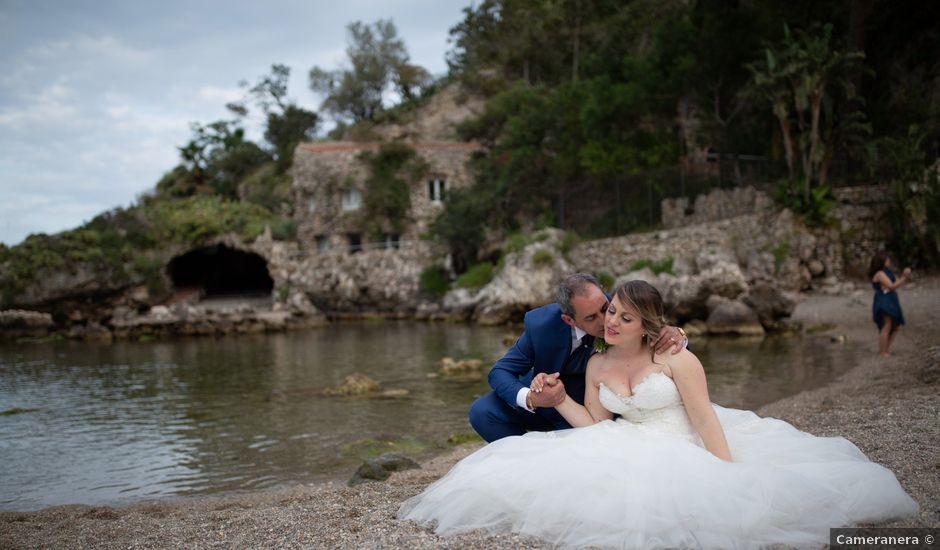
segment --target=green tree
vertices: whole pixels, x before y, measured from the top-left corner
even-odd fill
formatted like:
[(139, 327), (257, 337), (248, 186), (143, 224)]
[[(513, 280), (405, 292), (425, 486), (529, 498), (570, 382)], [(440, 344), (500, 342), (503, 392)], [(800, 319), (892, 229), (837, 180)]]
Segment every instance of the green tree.
[(342, 122), (358, 122), (372, 120), (383, 108), (383, 99), (389, 91), (396, 91), (402, 99), (413, 99), (430, 81), (430, 74), (421, 67), (409, 63), (409, 57), (403, 41), (398, 36), (393, 22), (389, 20), (379, 20), (371, 25), (355, 22), (347, 26), (348, 38), (347, 54), (350, 67), (330, 71), (314, 66), (309, 73), (310, 89), (326, 96), (320, 108)]
[(221, 120), (205, 125), (192, 123), (193, 137), (187, 144), (179, 148), (182, 164), (165, 176), (157, 186), (157, 191), (164, 195), (181, 197), (190, 195), (212, 193), (228, 198), (238, 198), (238, 183), (243, 178), (271, 159), (270, 155), (256, 144), (245, 138), (244, 130), (236, 121)]
[(382, 145), (377, 152), (364, 152), (359, 157), (369, 168), (369, 175), (366, 180), (363, 198), (363, 220), (370, 231), (378, 236), (387, 231), (402, 232), (410, 208), (411, 182), (421, 179), (427, 171), (428, 166), (416, 153), (414, 149), (406, 145), (397, 143), (388, 143)]
[(836, 49), (832, 43), (832, 25), (813, 26), (809, 31), (798, 30), (792, 33), (785, 25), (783, 39), (764, 48), (761, 59), (747, 65), (753, 76), (751, 91), (768, 101), (778, 122), (785, 149), (791, 182), (795, 181), (795, 162), (799, 159), (802, 170), (802, 195), (804, 202), (809, 203), (812, 186), (825, 186), (833, 151), (840, 139), (845, 140), (867, 130), (859, 110), (851, 124), (838, 125), (832, 120), (836, 112), (835, 102), (852, 100), (857, 96), (853, 78), (864, 58), (863, 52)]
[(926, 142), (927, 130), (913, 124), (903, 137), (883, 137), (872, 144), (874, 175), (882, 182), (888, 198), (888, 209), (885, 222), (890, 230), (889, 248), (905, 262), (921, 265), (936, 265), (940, 259), (940, 218), (936, 215), (940, 210), (940, 164), (936, 164), (931, 168), (927, 167)]
[[(264, 138), (271, 146), (278, 174), (284, 174), (292, 164), (294, 150), (298, 144), (313, 137), (319, 124), (319, 118), (316, 113), (302, 108), (288, 98), (287, 94), (288, 84), (291, 69), (287, 65), (273, 64), (270, 74), (260, 77), (254, 86), (243, 80), (240, 85), (263, 111), (266, 118)], [(249, 111), (244, 101), (227, 104), (229, 110), (242, 117), (247, 116)]]

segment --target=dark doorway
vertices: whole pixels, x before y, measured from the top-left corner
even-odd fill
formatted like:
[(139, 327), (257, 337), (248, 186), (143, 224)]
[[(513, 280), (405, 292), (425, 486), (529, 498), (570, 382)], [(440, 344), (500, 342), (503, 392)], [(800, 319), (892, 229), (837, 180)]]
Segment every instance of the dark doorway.
[(224, 245), (216, 245), (193, 250), (175, 258), (168, 264), (167, 271), (176, 289), (199, 289), (201, 294), (207, 297), (223, 295), (246, 295), (269, 294), (273, 287), (273, 281), (268, 271), (266, 261), (258, 254), (236, 250)]

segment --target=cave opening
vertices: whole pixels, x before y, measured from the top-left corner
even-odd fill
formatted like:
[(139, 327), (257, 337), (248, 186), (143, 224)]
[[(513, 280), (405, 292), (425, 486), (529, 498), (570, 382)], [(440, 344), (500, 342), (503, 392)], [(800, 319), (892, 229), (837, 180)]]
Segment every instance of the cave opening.
[(177, 292), (184, 291), (197, 292), (203, 297), (258, 295), (269, 295), (273, 288), (273, 281), (269, 273), (266, 262), (259, 254), (237, 250), (224, 245), (214, 245), (193, 250), (174, 258), (167, 267), (167, 272)]

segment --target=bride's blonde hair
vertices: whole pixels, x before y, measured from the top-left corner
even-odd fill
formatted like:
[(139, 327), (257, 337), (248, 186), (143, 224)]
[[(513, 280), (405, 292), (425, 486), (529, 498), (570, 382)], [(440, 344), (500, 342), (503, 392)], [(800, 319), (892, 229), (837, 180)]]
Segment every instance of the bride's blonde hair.
[(614, 293), (621, 303), (633, 309), (640, 317), (644, 331), (644, 338), (652, 338), (657, 336), (665, 324), (664, 315), (664, 304), (660, 292), (654, 287), (645, 281), (639, 280), (633, 280), (622, 283), (615, 288)]

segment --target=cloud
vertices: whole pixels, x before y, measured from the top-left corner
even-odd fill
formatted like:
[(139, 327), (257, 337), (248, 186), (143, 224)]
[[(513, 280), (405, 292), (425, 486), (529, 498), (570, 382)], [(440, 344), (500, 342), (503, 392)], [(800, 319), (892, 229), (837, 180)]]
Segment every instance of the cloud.
[(28, 234), (50, 232), (50, 218), (57, 220), (55, 232), (66, 227), (75, 227), (90, 220), (100, 213), (113, 207), (113, 201), (76, 201), (74, 197), (65, 195), (43, 196), (23, 194), (12, 198), (15, 200), (0, 202), (0, 241), (11, 244), (19, 242)]
[(203, 86), (198, 89), (195, 94), (200, 100), (217, 105), (224, 105), (228, 103), (240, 101), (245, 97), (245, 92), (240, 88), (226, 88), (215, 86)]
[(40, 90), (35, 99), (24, 106), (16, 107), (10, 107), (0, 110), (0, 126), (5, 126), (15, 129), (21, 129), (28, 125), (48, 125), (66, 123), (78, 114), (78, 110), (72, 103), (74, 99), (74, 93), (70, 88), (60, 83), (53, 83)]
[(95, 36), (83, 33), (78, 33), (65, 38), (45, 43), (33, 45), (25, 50), (22, 55), (25, 59), (40, 62), (45, 62), (64, 59), (86, 59), (93, 60), (97, 63), (104, 62), (111, 64), (115, 63), (132, 65), (148, 63), (154, 59), (154, 52), (132, 46), (111, 35), (103, 35)]
[[(126, 206), (180, 161), (177, 148), (191, 138), (190, 124), (233, 118), (224, 105), (245, 98), (239, 80), (252, 82), (269, 71), (272, 63), (285, 63), (292, 68), (288, 97), (314, 111), (322, 100), (308, 88), (307, 71), (314, 65), (333, 70), (346, 62), (346, 24), (358, 20), (369, 23), (381, 18), (393, 18), (414, 62), (438, 73), (442, 72), (447, 29), (458, 21), (464, 2), (433, 2), (409, 0), (351, 0), (338, 4), (324, 0), (279, 0), (263, 3), (232, 3), (221, 0), (167, 0), (163, 3), (131, 3), (115, 0), (76, 4), (67, 0), (0, 2), (0, 117), (0, 242), (17, 243), (32, 231), (53, 232), (72, 227), (116, 205)], [(253, 106), (245, 123), (250, 139), (261, 140), (263, 114)]]
[(128, 97), (113, 93), (105, 94), (102, 110), (109, 120), (107, 127), (109, 132), (138, 132), (146, 134), (168, 133), (175, 134), (187, 131), (191, 118), (182, 113), (173, 105), (155, 105), (149, 102), (140, 102)]

